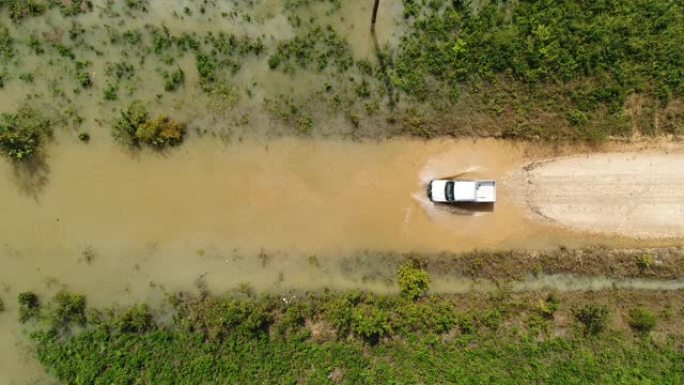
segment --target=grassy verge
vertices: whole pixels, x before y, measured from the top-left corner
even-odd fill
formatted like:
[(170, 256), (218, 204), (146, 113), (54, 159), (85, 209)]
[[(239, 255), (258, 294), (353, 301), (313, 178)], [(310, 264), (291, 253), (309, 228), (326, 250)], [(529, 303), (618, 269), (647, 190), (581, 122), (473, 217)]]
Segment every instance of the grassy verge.
[(171, 296), (165, 310), (153, 310), (144, 305), (105, 311), (86, 309), (84, 296), (62, 292), (40, 308), (39, 301), (30, 301), (29, 318), (38, 320), (33, 336), (40, 361), (63, 383), (80, 384), (141, 383), (157, 384), (172, 383), (283, 383), (338, 384), (383, 383), (408, 384), (428, 383), (495, 384), (533, 383), (542, 384), (641, 383), (678, 384), (684, 380), (682, 368), (684, 336), (682, 317), (684, 292), (607, 291), (591, 293), (505, 293), (450, 296), (428, 294), (430, 276), (412, 265), (406, 265), (398, 272), (400, 295), (375, 295), (361, 292), (272, 295), (257, 295), (245, 289), (220, 296), (178, 294)]

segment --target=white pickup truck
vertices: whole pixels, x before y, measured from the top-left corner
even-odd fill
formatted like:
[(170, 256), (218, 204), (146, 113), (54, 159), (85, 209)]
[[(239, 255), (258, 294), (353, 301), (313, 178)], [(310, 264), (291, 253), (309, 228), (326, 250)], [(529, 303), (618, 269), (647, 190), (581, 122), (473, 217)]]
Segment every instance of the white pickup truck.
[(428, 197), (432, 202), (447, 203), (467, 202), (486, 203), (493, 203), (496, 199), (496, 184), (494, 180), (432, 180), (429, 184), (427, 190)]

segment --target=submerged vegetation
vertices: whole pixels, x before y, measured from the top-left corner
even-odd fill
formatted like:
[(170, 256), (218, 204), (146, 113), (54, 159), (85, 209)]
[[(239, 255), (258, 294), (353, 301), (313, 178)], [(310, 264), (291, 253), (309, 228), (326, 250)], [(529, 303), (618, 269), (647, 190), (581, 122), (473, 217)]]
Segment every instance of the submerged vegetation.
[(42, 142), (51, 135), (51, 130), (50, 121), (42, 117), (41, 113), (28, 107), (20, 108), (15, 114), (4, 113), (0, 115), (0, 154), (9, 158), (14, 161), (29, 161), (35, 157)]
[[(33, 335), (40, 361), (63, 383), (244, 383), (327, 383), (332, 384), (381, 383), (478, 383), (499, 384), (522, 383), (638, 383), (651, 381), (666, 384), (678, 384), (684, 379), (681, 367), (682, 322), (670, 317), (671, 327), (661, 330), (657, 339), (617, 327), (618, 310), (648, 298), (641, 293), (626, 294), (618, 292), (602, 293), (601, 298), (618, 297), (605, 303), (595, 303), (594, 296), (555, 293), (517, 294), (502, 292), (485, 295), (450, 296), (429, 294), (417, 297), (404, 290), (429, 278), (423, 270), (406, 264), (397, 275), (403, 295), (380, 295), (362, 292), (272, 295), (257, 295), (246, 288), (218, 297), (204, 291), (198, 296), (180, 293), (170, 296), (167, 309), (152, 309), (145, 305), (105, 311), (85, 309), (85, 297), (62, 291), (38, 312), (41, 325)], [(635, 308), (628, 316), (633, 329), (655, 331), (654, 313), (644, 308)], [(681, 305), (681, 292), (656, 294), (662, 306)], [(568, 316), (574, 312), (577, 322)]]
[(115, 123), (113, 129), (113, 135), (116, 140), (123, 145), (133, 148), (138, 147), (143, 144), (149, 145), (158, 148), (180, 144), (183, 140), (185, 133), (185, 124), (176, 122), (165, 116), (160, 116), (154, 120), (150, 120), (148, 111), (140, 101), (135, 101), (122, 111), (120, 117)]
[[(360, 29), (346, 4), (338, 1), (286, 1), (280, 5), (286, 18), (278, 20), (262, 1), (218, 3), (196, 0), (181, 9), (168, 9), (174, 23), (156, 23), (148, 1), (109, 2), (101, 8), (88, 1), (6, 0), (0, 9), (12, 22), (0, 27), (0, 86), (8, 86), (17, 81), (27, 82), (18, 95), (28, 103), (50, 103), (57, 111), (85, 106), (97, 94), (102, 101), (84, 122), (88, 127), (120, 120), (114, 113), (125, 108), (135, 99), (164, 111), (176, 110), (189, 125), (201, 122), (203, 131), (223, 137), (226, 130), (239, 136), (297, 134), (359, 138), (368, 137), (383, 138), (406, 134), (421, 137), (476, 135), (531, 139), (574, 139), (597, 141), (613, 136), (680, 134), (684, 133), (684, 37), (684, 11), (681, 3), (667, 0), (627, 0), (588, 2), (403, 0), (398, 13), (397, 25), (382, 25), (383, 44), (369, 36), (373, 43), (355, 41), (345, 31)], [(138, 138), (130, 127), (115, 137), (129, 143), (150, 142), (154, 147), (179, 142), (178, 137), (158, 139), (169, 127), (148, 128), (146, 139)], [(64, 15), (53, 29), (27, 19), (47, 17), (57, 12)], [(144, 24), (125, 22), (146, 17)]]

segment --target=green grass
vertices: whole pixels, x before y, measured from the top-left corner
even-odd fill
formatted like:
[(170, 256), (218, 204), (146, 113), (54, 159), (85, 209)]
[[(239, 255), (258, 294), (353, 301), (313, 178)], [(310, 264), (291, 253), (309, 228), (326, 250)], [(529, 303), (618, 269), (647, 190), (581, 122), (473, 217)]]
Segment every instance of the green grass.
[[(466, 384), (680, 384), (684, 379), (684, 339), (675, 318), (666, 318), (674, 331), (654, 338), (643, 332), (655, 329), (655, 315), (643, 306), (629, 314), (630, 324), (638, 333), (609, 326), (618, 312), (596, 301), (621, 295), (615, 291), (590, 296), (558, 293), (513, 295), (504, 291), (487, 295), (469, 294), (464, 296), (430, 295), (428, 275), (413, 262), (397, 270), (400, 294), (382, 295), (359, 292), (329, 292), (280, 295), (257, 295), (247, 286), (222, 296), (211, 296), (201, 283), (199, 296), (180, 293), (169, 297), (165, 310), (155, 311), (144, 305), (105, 311), (86, 309), (84, 296), (61, 291), (42, 308), (39, 299), (29, 292), (20, 296), (21, 306), (31, 311), (21, 322), (36, 318), (32, 336), (40, 362), (64, 384), (219, 384), (408, 384), (443, 383)], [(624, 297), (610, 306), (623, 308), (635, 301), (645, 301), (652, 293), (642, 293), (629, 300)], [(662, 295), (661, 302), (680, 301), (682, 296)]]
[[(49, 311), (42, 311), (43, 329), (33, 334), (39, 360), (64, 384), (119, 384), (123, 383), (178, 384), (230, 383), (235, 384), (409, 384), (432, 383), (477, 384), (679, 384), (684, 381), (682, 337), (673, 337), (657, 340), (611, 331), (588, 337), (579, 332), (563, 337), (538, 338), (537, 327), (544, 328), (545, 318), (532, 318), (528, 326), (493, 329), (485, 315), (493, 312), (506, 322), (515, 319), (516, 309), (492, 308), (490, 304), (479, 313), (457, 315), (458, 304), (445, 297), (431, 297), (418, 301), (392, 296), (376, 296), (358, 293), (332, 294), (292, 297), (286, 303), (278, 297), (249, 297), (230, 295), (219, 297), (174, 297), (173, 321), (156, 321), (148, 307), (139, 306), (112, 312), (89, 312), (88, 327), (75, 334), (64, 326), (66, 321), (81, 324), (83, 315), (82, 297), (61, 293), (63, 298), (48, 304)], [(333, 336), (322, 337), (306, 326), (306, 320), (323, 323), (336, 330)]]
[[(665, 107), (669, 101), (684, 97), (684, 6), (681, 2), (665, 0), (573, 1), (557, 1), (540, 0), (510, 3), (484, 1), (481, 7), (470, 6), (467, 1), (423, 0), (404, 0), (405, 14), (412, 26), (402, 40), (395, 59), (393, 84), (414, 100), (431, 103), (438, 109), (457, 104), (475, 119), (482, 111), (505, 125), (503, 134), (512, 137), (576, 138), (599, 140), (609, 135), (631, 135), (631, 124), (625, 116), (624, 106), (631, 94), (641, 94)], [(645, 133), (656, 134), (645, 121), (640, 127)]]

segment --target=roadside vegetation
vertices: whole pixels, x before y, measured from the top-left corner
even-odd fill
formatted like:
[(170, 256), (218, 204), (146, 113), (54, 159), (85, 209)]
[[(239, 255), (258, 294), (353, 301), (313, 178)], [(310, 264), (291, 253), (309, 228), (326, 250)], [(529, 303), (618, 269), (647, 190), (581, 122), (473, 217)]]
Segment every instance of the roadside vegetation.
[(241, 383), (324, 383), (331, 384), (382, 383), (480, 383), (499, 384), (522, 383), (640, 383), (679, 384), (684, 378), (681, 368), (684, 331), (681, 319), (682, 292), (662, 292), (540, 293), (514, 294), (503, 291), (490, 294), (444, 295), (429, 294), (428, 275), (415, 264), (404, 265), (396, 275), (400, 294), (382, 295), (360, 292), (289, 293), (285, 295), (256, 294), (247, 287), (216, 297), (203, 290), (198, 294), (177, 293), (169, 297), (167, 306), (156, 309), (143, 305), (107, 310), (88, 309), (82, 295), (62, 291), (43, 306), (26, 292), (20, 296), (21, 306), (30, 309), (30, 317), (22, 316), (22, 321), (35, 320), (33, 337), (40, 361), (63, 383), (155, 383), (178, 382), (191, 384), (232, 382)]

